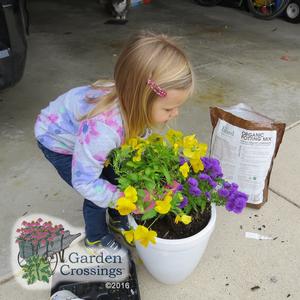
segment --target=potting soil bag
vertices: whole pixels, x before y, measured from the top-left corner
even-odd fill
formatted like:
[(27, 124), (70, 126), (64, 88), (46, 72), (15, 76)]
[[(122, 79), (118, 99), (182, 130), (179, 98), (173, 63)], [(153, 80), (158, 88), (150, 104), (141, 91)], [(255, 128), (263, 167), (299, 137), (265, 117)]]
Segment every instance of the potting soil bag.
[(277, 122), (255, 111), (250, 107), (244, 104), (239, 104), (234, 106), (225, 108), (214, 107), (210, 107), (211, 122), (213, 127), (213, 131), (211, 140), (210, 155), (220, 160), (225, 180), (237, 183), (241, 191), (248, 195), (248, 199), (247, 206), (259, 208), (267, 201), (269, 180), (274, 159), (277, 153), (284, 134), (285, 123)]

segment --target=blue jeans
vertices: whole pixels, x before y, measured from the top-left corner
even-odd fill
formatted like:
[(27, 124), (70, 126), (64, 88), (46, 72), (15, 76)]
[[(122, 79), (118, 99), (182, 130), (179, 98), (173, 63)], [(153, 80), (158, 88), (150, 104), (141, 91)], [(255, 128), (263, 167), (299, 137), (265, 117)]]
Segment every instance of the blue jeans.
[[(86, 237), (92, 242), (100, 239), (109, 232), (106, 222), (106, 212), (107, 208), (103, 208), (96, 205), (91, 201), (87, 199), (84, 199), (83, 208), (83, 213), (85, 224)], [(72, 175), (71, 171), (72, 161), (72, 155), (60, 154), (50, 150), (44, 146), (39, 142), (37, 142), (39, 147), (48, 161), (53, 165), (62, 179), (68, 184), (72, 187)], [(104, 168), (100, 177), (101, 178), (107, 180), (111, 183), (115, 185), (117, 184), (116, 176), (111, 166)], [(109, 215), (115, 219), (121, 218), (121, 217), (117, 210), (108, 208)]]

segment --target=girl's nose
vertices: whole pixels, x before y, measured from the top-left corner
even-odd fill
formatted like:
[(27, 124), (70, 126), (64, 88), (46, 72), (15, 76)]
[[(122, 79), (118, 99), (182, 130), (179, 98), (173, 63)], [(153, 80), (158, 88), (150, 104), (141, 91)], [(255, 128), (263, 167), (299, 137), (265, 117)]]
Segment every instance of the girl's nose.
[(177, 117), (179, 112), (178, 109), (179, 108), (177, 108), (173, 110), (172, 113), (172, 118)]

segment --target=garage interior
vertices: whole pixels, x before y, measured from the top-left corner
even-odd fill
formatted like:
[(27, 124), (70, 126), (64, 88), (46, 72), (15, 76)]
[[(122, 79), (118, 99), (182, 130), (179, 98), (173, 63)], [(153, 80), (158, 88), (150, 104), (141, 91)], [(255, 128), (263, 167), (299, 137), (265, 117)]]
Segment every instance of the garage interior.
[[(28, 5), (30, 16), (30, 34), (28, 38), (27, 60), (23, 78), (14, 86), (0, 91), (0, 128), (1, 146), (0, 150), (1, 230), (1, 262), (0, 274), (2, 278), (0, 299), (48, 299), (50, 291), (37, 291), (23, 290), (11, 276), (11, 245), (15, 236), (11, 231), (17, 219), (25, 215), (41, 213), (63, 219), (75, 227), (83, 227), (82, 208), (82, 198), (59, 179), (55, 171), (43, 157), (36, 144), (33, 131), (35, 120), (40, 110), (59, 95), (74, 87), (88, 84), (100, 78), (109, 79), (113, 77), (113, 67), (124, 42), (138, 30), (149, 30), (177, 37), (192, 62), (197, 78), (197, 90), (182, 109), (175, 126), (187, 134), (196, 133), (200, 141), (210, 144), (211, 129), (209, 106), (228, 106), (244, 102), (268, 117), (292, 125), (300, 119), (300, 47), (299, 24), (286, 23), (281, 17), (270, 21), (259, 20), (244, 10), (222, 6), (204, 7), (191, 0), (154, 0), (149, 4), (130, 8), (127, 25), (104, 24), (110, 17), (96, 0), (79, 1), (29, 0)], [(241, 216), (228, 216), (222, 208), (218, 208), (217, 226), (203, 259), (191, 277), (182, 284), (170, 288), (155, 281), (141, 263), (137, 263), (141, 299), (285, 299), (289, 293), (296, 299), (300, 296), (299, 286), (296, 282), (299, 271), (289, 258), (284, 265), (277, 261), (283, 254), (297, 259), (295, 247), (283, 248), (287, 243), (280, 243), (272, 250), (271, 242), (256, 241), (250, 244), (242, 243), (245, 239), (240, 228), (241, 224), (250, 231), (258, 224), (254, 222), (254, 214), (271, 219), (269, 226), (275, 226), (279, 235), (286, 227), (299, 222), (299, 217), (290, 215), (291, 209), (283, 210), (289, 204), (274, 194), (273, 204), (258, 211), (249, 209)], [(249, 252), (256, 258), (252, 262), (245, 254)], [(262, 287), (255, 292), (250, 289), (256, 285)], [(272, 258), (268, 257), (270, 249), (276, 253)], [(278, 283), (270, 281), (271, 276), (276, 276)], [(281, 209), (282, 216), (272, 218)], [(276, 219), (282, 219), (283, 223), (279, 224)]]

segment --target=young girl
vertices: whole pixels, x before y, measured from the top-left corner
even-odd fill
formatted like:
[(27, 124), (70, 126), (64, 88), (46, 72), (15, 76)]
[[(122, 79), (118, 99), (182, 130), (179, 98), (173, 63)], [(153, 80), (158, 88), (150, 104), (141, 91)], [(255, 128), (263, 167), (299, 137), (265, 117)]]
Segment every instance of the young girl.
[(158, 35), (151, 33), (140, 33), (130, 39), (118, 58), (114, 72), (114, 83), (98, 81), (90, 86), (77, 87), (60, 96), (39, 113), (35, 126), (35, 134), (39, 147), (43, 152), (45, 156), (53, 165), (63, 180), (76, 190), (84, 197), (83, 212), (86, 232), (85, 245), (95, 253), (104, 249), (116, 251), (125, 251), (110, 232), (106, 223), (106, 211), (108, 207), (109, 227), (114, 231), (120, 233), (124, 230), (129, 230), (127, 217), (121, 217), (113, 207), (116, 201), (122, 194), (116, 187), (117, 183), (112, 169), (104, 166), (107, 157), (111, 150), (121, 146), (127, 138), (145, 135), (149, 129), (163, 125), (178, 115), (180, 106), (184, 103), (194, 89), (194, 75), (190, 64), (186, 56), (171, 39), (164, 35)]

